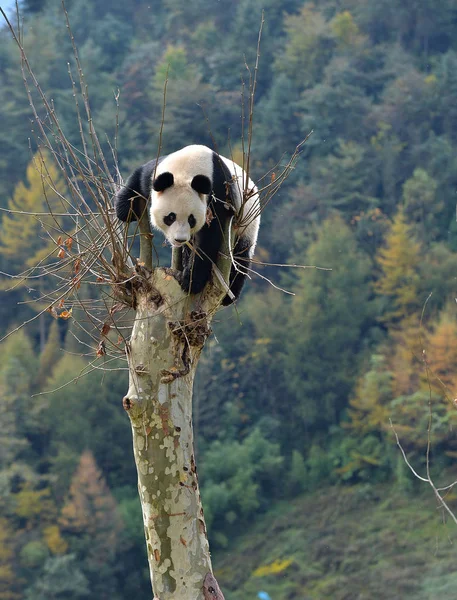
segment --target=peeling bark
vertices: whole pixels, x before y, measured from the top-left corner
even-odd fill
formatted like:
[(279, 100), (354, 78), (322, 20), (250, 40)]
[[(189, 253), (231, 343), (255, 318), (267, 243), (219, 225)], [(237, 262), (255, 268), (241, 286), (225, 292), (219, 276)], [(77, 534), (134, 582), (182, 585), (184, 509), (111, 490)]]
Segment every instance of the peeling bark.
[[(212, 573), (210, 554), (193, 448), (192, 405), (193, 383), (199, 357), (210, 331), (210, 321), (226, 292), (218, 281), (208, 284), (202, 295), (191, 298), (183, 292), (172, 269), (154, 269), (152, 273), (139, 264), (137, 268), (138, 277), (133, 292), (135, 297), (136, 317), (130, 341), (126, 349), (130, 374), (129, 389), (122, 402), (131, 420), (134, 453), (138, 474), (138, 489), (142, 507), (150, 574), (155, 598), (161, 600), (224, 600)], [(230, 264), (220, 266), (228, 276)]]

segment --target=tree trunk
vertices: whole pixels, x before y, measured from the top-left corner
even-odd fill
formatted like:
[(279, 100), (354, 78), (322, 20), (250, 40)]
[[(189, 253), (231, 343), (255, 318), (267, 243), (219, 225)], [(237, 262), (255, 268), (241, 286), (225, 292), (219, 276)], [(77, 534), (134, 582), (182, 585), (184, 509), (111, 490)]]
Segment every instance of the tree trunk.
[(213, 282), (208, 285), (202, 295), (191, 298), (183, 292), (171, 269), (156, 269), (151, 273), (140, 266), (135, 291), (136, 317), (127, 353), (130, 374), (129, 391), (122, 401), (132, 423), (134, 453), (138, 474), (138, 487), (142, 508), (150, 572), (155, 598), (162, 600), (191, 600), (224, 599), (211, 572), (211, 563), (206, 528), (200, 496), (193, 446), (192, 411), (192, 393), (194, 377), (201, 351), (210, 332), (210, 321), (225, 294), (224, 290)]

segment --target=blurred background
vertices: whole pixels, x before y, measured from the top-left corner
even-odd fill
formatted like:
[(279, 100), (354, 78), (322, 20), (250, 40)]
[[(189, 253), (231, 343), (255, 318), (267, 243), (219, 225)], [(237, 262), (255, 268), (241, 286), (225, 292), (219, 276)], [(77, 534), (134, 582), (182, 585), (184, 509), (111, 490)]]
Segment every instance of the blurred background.
[[(453, 482), (456, 469), (457, 293), (457, 0), (206, 0), (69, 0), (66, 5), (88, 84), (93, 118), (108, 158), (116, 127), (116, 96), (119, 90), (118, 162), (124, 178), (137, 166), (156, 155), (167, 69), (169, 81), (163, 135), (164, 153), (199, 142), (241, 161), (242, 82), (250, 84), (245, 62), (253, 69), (262, 9), (265, 13), (255, 105), (251, 176), (256, 180), (285, 164), (297, 145), (313, 129), (295, 169), (263, 214), (255, 271), (295, 295), (285, 294), (254, 273), (237, 308), (220, 311), (200, 364), (195, 393), (195, 424), (198, 465), (216, 575), (227, 600), (402, 599), (428, 600), (456, 594), (455, 527), (438, 508), (429, 487), (413, 478), (395, 442), (390, 420), (411, 463), (424, 476), (428, 430), (431, 435), (431, 474), (438, 486)], [(97, 344), (70, 319), (56, 321), (49, 314), (34, 318), (44, 308), (37, 300), (43, 284), (0, 277), (0, 336), (32, 321), (0, 344), (0, 600), (121, 600), (151, 596), (128, 418), (120, 405), (128, 383), (125, 365), (105, 373), (86, 366), (95, 359)], [(46, 212), (41, 181), (31, 161), (36, 150), (31, 112), (21, 77), (20, 58), (6, 26), (0, 27), (0, 208), (30, 212)], [(20, 0), (26, 51), (41, 86), (53, 100), (66, 136), (78, 146), (79, 138), (68, 68), (76, 69), (62, 9), (58, 0)], [(36, 218), (1, 211), (0, 270), (4, 273), (22, 273), (51, 251)], [(276, 268), (271, 263), (320, 266), (331, 270)], [(457, 511), (457, 497), (451, 489), (445, 499)], [(170, 260), (157, 239), (160, 261)]]

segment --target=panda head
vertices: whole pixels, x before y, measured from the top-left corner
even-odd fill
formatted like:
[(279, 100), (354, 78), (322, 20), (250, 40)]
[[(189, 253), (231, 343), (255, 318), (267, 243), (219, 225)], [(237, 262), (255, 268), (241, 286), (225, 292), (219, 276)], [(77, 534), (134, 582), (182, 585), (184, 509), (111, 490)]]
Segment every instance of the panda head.
[(171, 245), (180, 246), (190, 241), (192, 235), (202, 229), (206, 222), (207, 200), (212, 188), (211, 180), (207, 176), (198, 174), (190, 180), (184, 180), (180, 178), (176, 182), (174, 175), (167, 171), (160, 174), (153, 180), (151, 193), (150, 214), (152, 225), (162, 231)]

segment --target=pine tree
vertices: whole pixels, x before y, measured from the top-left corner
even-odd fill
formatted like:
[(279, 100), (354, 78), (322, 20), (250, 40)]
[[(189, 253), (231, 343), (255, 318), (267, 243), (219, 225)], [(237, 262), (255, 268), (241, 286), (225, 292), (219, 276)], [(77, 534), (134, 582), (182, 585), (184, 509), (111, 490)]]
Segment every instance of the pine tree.
[(389, 406), (393, 396), (392, 381), (392, 374), (389, 370), (386, 359), (383, 355), (372, 355), (370, 369), (359, 379), (355, 388), (355, 393), (353, 397), (350, 401), (351, 408), (348, 412), (350, 419), (349, 427), (359, 436), (365, 435), (372, 432), (380, 432), (384, 430), (388, 424)]
[(419, 281), (418, 269), (420, 261), (420, 245), (415, 239), (411, 228), (406, 222), (403, 210), (400, 209), (395, 217), (389, 232), (386, 237), (385, 247), (380, 249), (377, 256), (377, 261), (381, 269), (381, 275), (375, 285), (377, 293), (384, 296), (387, 302), (387, 307), (381, 319), (388, 325), (394, 325), (406, 320), (416, 319), (420, 304), (420, 300), (417, 296)]
[(32, 267), (45, 258), (56, 249), (56, 243), (47, 235), (46, 225), (55, 226), (59, 219), (48, 215), (41, 215), (51, 210), (62, 213), (66, 211), (68, 207), (60, 203), (59, 195), (64, 193), (65, 186), (58, 172), (57, 168), (51, 160), (46, 160), (37, 153), (27, 167), (25, 184), (21, 182), (16, 186), (13, 197), (8, 203), (8, 209), (12, 212), (3, 214), (2, 225), (0, 232), (0, 252), (8, 258), (11, 272)]
[[(436, 325), (431, 333), (427, 336), (426, 355), (430, 368), (429, 378), (435, 385), (438, 390), (453, 399), (457, 396), (457, 321), (455, 315), (455, 308), (452, 306), (447, 306), (442, 312)], [(424, 384), (428, 387), (428, 379)]]
[[(33, 273), (33, 268), (40, 264), (45, 265), (52, 257), (56, 261), (59, 249), (56, 243), (59, 234), (56, 230), (62, 221), (62, 217), (52, 216), (48, 212), (65, 213), (68, 208), (59, 196), (64, 194), (65, 186), (56, 166), (42, 154), (37, 153), (27, 167), (26, 184), (21, 182), (16, 187), (13, 197), (8, 203), (9, 213), (4, 213), (0, 230), (0, 253), (7, 261), (8, 274)], [(27, 301), (31, 296), (36, 300), (42, 295), (48, 284), (46, 276), (35, 279), (15, 279), (14, 288), (27, 288)], [(44, 350), (45, 336), (45, 322), (43, 313), (39, 319), (40, 349)], [(11, 280), (4, 278), (0, 283), (0, 289), (11, 288)], [(42, 310), (46, 307), (40, 302), (28, 304), (35, 309)], [(25, 320), (23, 313), (19, 313), (18, 320)]]
[(102, 600), (117, 599), (114, 577), (114, 558), (116, 553), (119, 536), (122, 526), (116, 503), (90, 451), (85, 451), (81, 456), (78, 467), (72, 479), (68, 499), (62, 509), (59, 523), (72, 551), (84, 560), (83, 571), (91, 583), (90, 587), (93, 593)]
[(72, 479), (68, 499), (61, 512), (60, 523), (63, 529), (67, 532), (78, 535), (84, 533), (90, 537), (90, 544), (94, 552), (96, 547), (103, 547), (105, 552), (96, 559), (102, 561), (113, 552), (117, 536), (121, 526), (115, 501), (90, 451), (85, 451), (81, 456), (77, 470)]

